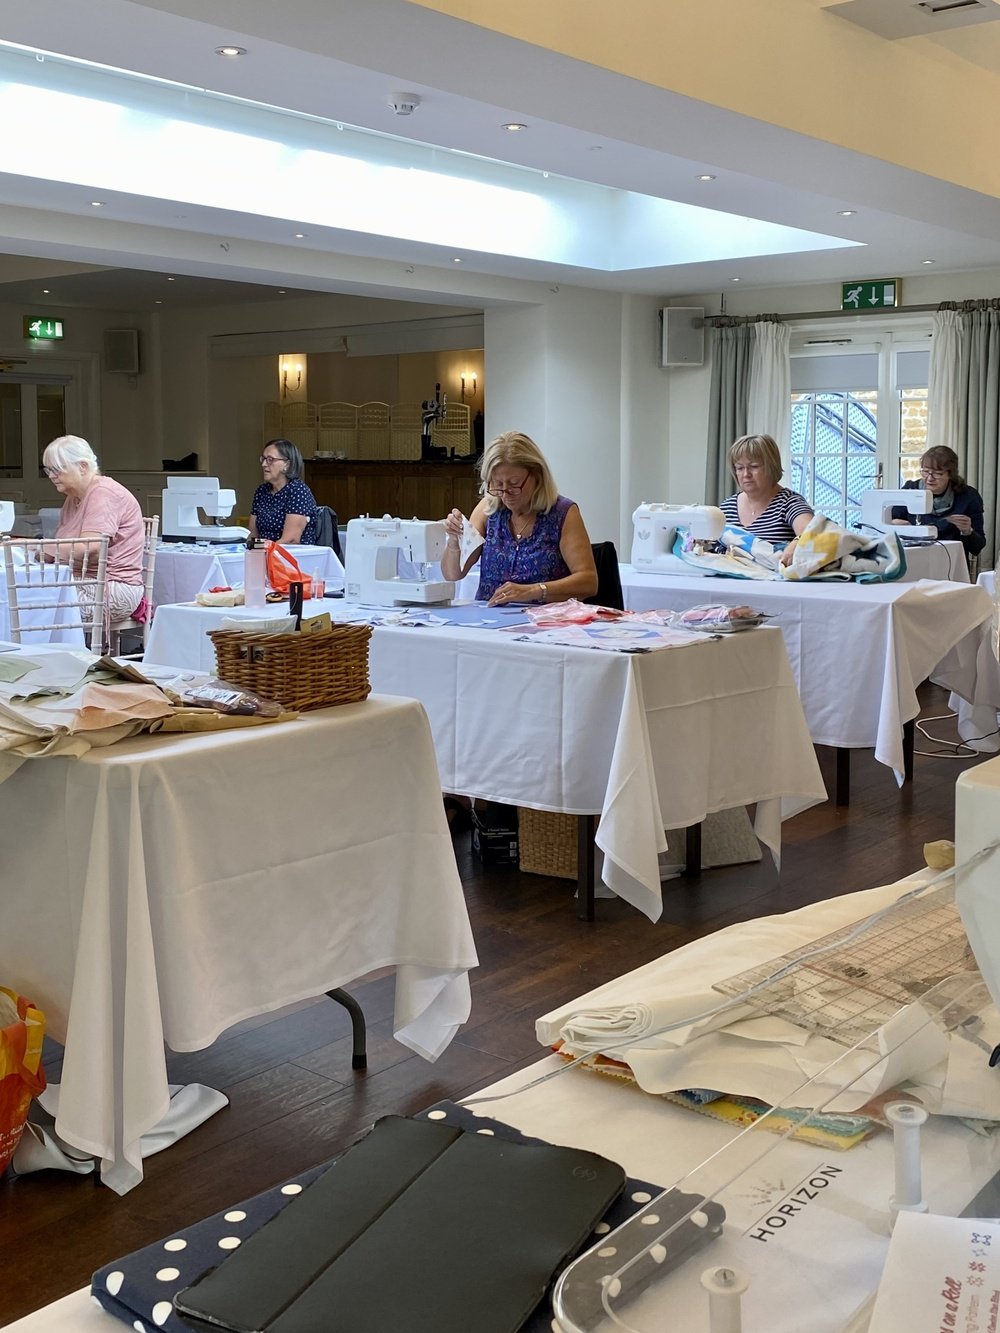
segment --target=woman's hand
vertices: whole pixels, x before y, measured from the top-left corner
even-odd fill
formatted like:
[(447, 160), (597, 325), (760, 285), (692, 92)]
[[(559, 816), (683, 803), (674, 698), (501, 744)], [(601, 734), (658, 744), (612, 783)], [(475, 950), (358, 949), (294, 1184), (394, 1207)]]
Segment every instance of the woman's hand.
[(443, 521), (449, 539), (460, 540), (462, 536), (464, 525), (464, 517), (461, 511), (454, 507)]
[(969, 535), (972, 531), (972, 523), (971, 518), (967, 515), (955, 514), (948, 516), (948, 520), (958, 531), (963, 536)]
[(779, 563), (784, 566), (789, 565), (792, 561), (795, 549), (798, 543), (797, 538), (787, 544), (780, 554), (779, 559)]
[(523, 602), (538, 602), (541, 598), (540, 586), (538, 582), (523, 584), (511, 582), (506, 582), (499, 587), (490, 599), (488, 605), (492, 606)]

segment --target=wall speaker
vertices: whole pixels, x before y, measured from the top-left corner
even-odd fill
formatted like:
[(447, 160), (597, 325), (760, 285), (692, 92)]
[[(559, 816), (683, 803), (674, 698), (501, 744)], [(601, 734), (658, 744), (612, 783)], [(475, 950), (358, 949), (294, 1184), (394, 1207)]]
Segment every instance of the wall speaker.
[(663, 307), (662, 312), (661, 364), (665, 367), (680, 366), (701, 366), (704, 361), (704, 307)]
[(105, 329), (104, 338), (104, 370), (109, 373), (136, 375), (140, 372), (139, 341), (138, 329)]

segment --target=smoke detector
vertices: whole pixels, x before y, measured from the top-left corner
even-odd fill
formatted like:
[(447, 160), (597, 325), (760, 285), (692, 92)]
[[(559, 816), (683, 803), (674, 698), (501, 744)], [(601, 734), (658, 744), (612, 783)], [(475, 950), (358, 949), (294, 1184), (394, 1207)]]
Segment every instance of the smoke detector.
[(392, 92), (387, 99), (388, 103), (396, 115), (409, 116), (420, 105), (421, 99), (420, 95), (412, 92)]

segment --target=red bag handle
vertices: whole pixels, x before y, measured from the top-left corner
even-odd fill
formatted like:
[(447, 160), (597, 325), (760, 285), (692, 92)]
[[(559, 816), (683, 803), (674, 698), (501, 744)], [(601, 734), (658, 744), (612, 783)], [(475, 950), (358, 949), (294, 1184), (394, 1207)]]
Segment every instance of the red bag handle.
[(311, 577), (303, 573), (293, 555), (278, 542), (273, 542), (268, 545), (266, 553), (266, 567), (268, 580), (275, 591), (287, 592), (292, 582), (302, 582), (304, 586), (304, 594), (307, 598), (311, 595), (312, 583)]

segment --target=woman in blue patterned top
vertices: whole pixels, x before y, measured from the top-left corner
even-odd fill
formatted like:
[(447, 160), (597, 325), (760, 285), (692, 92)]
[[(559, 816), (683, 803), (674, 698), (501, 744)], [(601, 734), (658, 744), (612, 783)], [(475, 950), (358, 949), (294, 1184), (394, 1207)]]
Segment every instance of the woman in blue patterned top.
[(515, 602), (555, 602), (594, 595), (599, 584), (592, 548), (578, 505), (560, 494), (545, 459), (535, 443), (521, 432), (506, 432), (493, 441), (484, 452), (480, 466), (482, 498), (468, 520), (484, 539), (483, 545), (462, 566), (459, 551), (464, 519), (460, 511), (454, 508), (444, 521), (449, 537), (441, 565), (443, 578), (458, 581), (481, 556), (478, 598), (494, 605)]
[(741, 436), (729, 449), (729, 463), (739, 488), (738, 492), (723, 501), (721, 507), (727, 521), (740, 527), (767, 541), (778, 544), (787, 543), (780, 555), (781, 564), (790, 563), (797, 540), (813, 516), (813, 510), (803, 496), (779, 485), (783, 470), (778, 444), (769, 434)]
[(302, 481), (303, 461), (299, 449), (287, 439), (273, 439), (266, 444), (259, 460), (263, 471), (264, 483), (255, 490), (249, 519), (251, 536), (255, 539), (312, 545), (316, 543), (316, 520), (317, 504), (308, 486)]

